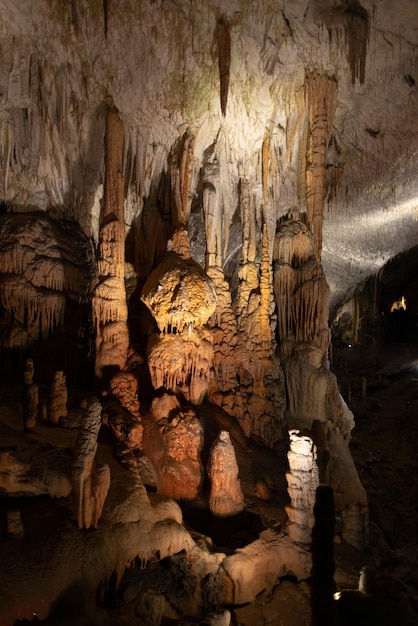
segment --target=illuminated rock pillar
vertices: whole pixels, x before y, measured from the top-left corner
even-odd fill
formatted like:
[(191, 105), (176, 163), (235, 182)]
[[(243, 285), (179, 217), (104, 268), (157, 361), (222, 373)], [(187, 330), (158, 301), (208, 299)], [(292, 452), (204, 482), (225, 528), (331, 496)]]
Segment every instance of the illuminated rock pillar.
[(290, 448), (288, 453), (289, 469), (286, 476), (291, 504), (285, 507), (288, 518), (286, 530), (290, 538), (299, 543), (309, 544), (311, 540), (311, 534), (314, 523), (313, 511), (314, 507), (316, 490), (319, 484), (319, 473), (316, 458), (316, 447), (310, 437), (302, 435), (299, 430), (289, 430)]
[(95, 374), (102, 377), (104, 368), (121, 369), (125, 366), (129, 342), (127, 323), (127, 306), (124, 279), (125, 255), (124, 190), (122, 167), (123, 125), (111, 98), (108, 97), (105, 126), (105, 171), (104, 202), (99, 233), (99, 258), (98, 262), (99, 282), (95, 290), (92, 304), (96, 333), (96, 349)]

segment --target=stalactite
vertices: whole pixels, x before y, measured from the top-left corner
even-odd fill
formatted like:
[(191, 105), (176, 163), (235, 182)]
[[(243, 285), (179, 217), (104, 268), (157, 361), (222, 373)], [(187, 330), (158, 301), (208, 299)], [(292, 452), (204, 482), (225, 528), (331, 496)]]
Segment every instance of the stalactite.
[(204, 156), (203, 173), (203, 205), (205, 220), (206, 242), (206, 269), (212, 266), (221, 267), (228, 244), (229, 234), (229, 227), (234, 208), (231, 187), (228, 156), (229, 150), (227, 136), (221, 128), (215, 141), (206, 151)]
[(311, 74), (307, 77), (305, 85), (308, 110), (308, 142), (306, 158), (306, 205), (309, 225), (314, 237), (314, 245), (316, 257), (320, 262), (322, 250), (322, 227), (324, 204), (326, 192), (326, 163), (328, 143), (330, 139), (336, 104), (337, 86), (336, 80), (332, 77), (315, 74)]
[(367, 46), (369, 38), (370, 26), (370, 18), (367, 9), (361, 6), (359, 0), (345, 0), (338, 5), (322, 11), (319, 16), (321, 21), (325, 24), (328, 30), (329, 38), (331, 45), (335, 39), (336, 46), (341, 46), (341, 42), (342, 34), (345, 38), (345, 42), (347, 49), (347, 58), (351, 74), (352, 84), (357, 80), (364, 85), (367, 53)]
[(221, 16), (217, 21), (216, 30), (216, 37), (218, 52), (218, 60), (220, 83), (220, 99), (222, 115), (225, 117), (226, 113), (230, 76), (231, 54), (231, 43), (230, 26), (229, 22), (225, 16)]
[(268, 183), (269, 170), (270, 152), (270, 146), (271, 140), (269, 131), (267, 130), (264, 137), (262, 148), (262, 177), (263, 199), (263, 214), (265, 219), (267, 213), (267, 205)]
[(109, 4), (109, 0), (103, 0), (103, 9), (104, 29), (104, 33), (105, 37), (107, 37), (108, 31), (108, 24)]
[(274, 290), (278, 314), (278, 330), (282, 349), (290, 348), (294, 341), (299, 342), (311, 341), (321, 349), (327, 350), (329, 338), (326, 339), (328, 324), (328, 306), (329, 290), (322, 269), (315, 259), (312, 238), (307, 228), (302, 222), (290, 219), (282, 224), (275, 238), (273, 255), (274, 261)]
[(174, 203), (173, 212), (173, 224), (175, 228), (187, 227), (189, 221), (191, 206), (191, 187), (193, 178), (194, 160), (194, 150), (195, 138), (190, 128), (187, 128), (181, 139), (177, 141), (172, 150), (172, 156), (170, 164), (171, 184), (173, 192), (173, 199)]
[(111, 98), (107, 99), (105, 130), (105, 168), (104, 203), (99, 236), (99, 283), (96, 287), (92, 303), (96, 332), (96, 375), (103, 376), (103, 368), (110, 366), (122, 369), (126, 363), (129, 340), (127, 324), (127, 308), (124, 275), (125, 228), (124, 223), (124, 184), (122, 170), (122, 152), (124, 131), (122, 122)]
[(187, 225), (189, 220), (191, 207), (190, 188), (192, 180), (194, 161), (194, 148), (195, 138), (191, 130), (188, 128), (184, 137), (183, 149), (181, 157), (180, 168), (181, 205), (181, 219), (178, 221), (182, 224)]
[(250, 206), (249, 183), (248, 179), (241, 177), (239, 183), (239, 197), (241, 218), (242, 230), (242, 261), (245, 265), (248, 260), (248, 251), (250, 236)]
[(273, 349), (273, 340), (271, 322), (272, 300), (273, 296), (272, 289), (272, 269), (270, 261), (269, 243), (266, 223), (263, 227), (262, 245), (260, 269), (260, 303), (259, 314), (261, 330), (263, 356), (268, 357)]

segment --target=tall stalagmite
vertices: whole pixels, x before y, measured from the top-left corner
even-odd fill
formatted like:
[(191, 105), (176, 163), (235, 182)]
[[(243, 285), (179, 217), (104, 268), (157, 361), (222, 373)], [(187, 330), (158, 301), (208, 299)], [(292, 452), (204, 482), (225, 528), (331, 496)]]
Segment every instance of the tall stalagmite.
[(126, 363), (129, 340), (127, 321), (127, 306), (124, 280), (125, 254), (124, 191), (122, 168), (123, 124), (110, 96), (106, 103), (105, 142), (105, 170), (104, 203), (101, 218), (99, 237), (99, 258), (98, 262), (99, 282), (95, 290), (92, 305), (96, 331), (96, 351), (95, 372), (97, 376), (103, 376), (104, 368), (123, 369)]

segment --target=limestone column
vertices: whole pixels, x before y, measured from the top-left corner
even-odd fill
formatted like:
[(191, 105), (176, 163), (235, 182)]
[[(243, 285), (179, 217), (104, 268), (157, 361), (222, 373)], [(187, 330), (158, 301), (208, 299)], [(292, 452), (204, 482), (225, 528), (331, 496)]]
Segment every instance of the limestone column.
[(124, 201), (124, 189), (122, 169), (123, 125), (110, 96), (106, 103), (107, 107), (105, 125), (105, 170), (104, 201), (99, 232), (99, 257), (98, 261), (99, 283), (95, 290), (92, 304), (96, 333), (96, 349), (95, 374), (102, 377), (104, 368), (123, 369), (126, 363), (129, 340), (127, 321), (127, 306), (124, 280), (125, 250)]

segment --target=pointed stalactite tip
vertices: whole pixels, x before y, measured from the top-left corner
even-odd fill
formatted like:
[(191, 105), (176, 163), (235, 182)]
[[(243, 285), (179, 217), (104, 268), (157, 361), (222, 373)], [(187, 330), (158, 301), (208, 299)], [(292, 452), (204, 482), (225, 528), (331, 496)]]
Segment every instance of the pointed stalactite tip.
[(230, 24), (228, 20), (225, 16), (220, 16), (217, 22), (216, 31), (216, 36), (218, 51), (218, 60), (220, 80), (220, 99), (222, 115), (225, 117), (226, 113), (230, 76), (231, 54), (231, 47)]

